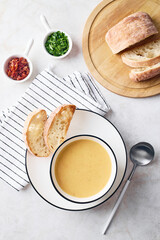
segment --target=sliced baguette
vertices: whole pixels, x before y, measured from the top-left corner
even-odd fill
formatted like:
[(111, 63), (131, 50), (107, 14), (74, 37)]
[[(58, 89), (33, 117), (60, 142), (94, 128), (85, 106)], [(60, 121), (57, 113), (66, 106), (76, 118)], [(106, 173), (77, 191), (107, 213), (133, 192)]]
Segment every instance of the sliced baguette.
[(129, 51), (124, 52), (121, 56), (123, 62), (127, 65), (131, 67), (146, 67), (157, 64), (159, 61), (160, 63), (160, 39), (158, 40), (156, 40), (138, 47), (136, 47)]
[(132, 69), (129, 75), (129, 77), (133, 80), (137, 82), (146, 80), (156, 76), (159, 74), (160, 74), (160, 63), (158, 63), (154, 65), (149, 67), (140, 68), (136, 69)]
[(75, 105), (61, 105), (53, 112), (52, 112), (50, 116), (46, 122), (44, 130), (44, 136), (45, 142), (47, 146), (50, 150), (52, 152), (54, 152), (59, 145), (64, 141), (72, 118), (75, 111), (76, 107)]
[(36, 110), (29, 114), (26, 120), (24, 125), (23, 136), (26, 146), (31, 153), (36, 156), (41, 157), (46, 157), (50, 155), (50, 152), (45, 143), (44, 138), (44, 129), (45, 123), (47, 119), (47, 114), (45, 110), (40, 109), (36, 109)]

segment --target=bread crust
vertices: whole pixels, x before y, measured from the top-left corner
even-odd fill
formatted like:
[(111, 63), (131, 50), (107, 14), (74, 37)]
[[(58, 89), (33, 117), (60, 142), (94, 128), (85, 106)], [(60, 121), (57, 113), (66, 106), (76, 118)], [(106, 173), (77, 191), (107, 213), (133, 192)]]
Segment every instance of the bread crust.
[(107, 43), (111, 49), (113, 53), (114, 54), (118, 53), (127, 48), (145, 39), (154, 34), (158, 33), (157, 29), (153, 23), (151, 18), (147, 13), (143, 12), (137, 12), (135, 13), (130, 15), (126, 17), (110, 29), (109, 30), (106, 34), (105, 39)]
[[(68, 104), (70, 105), (64, 104), (62, 105), (55, 109), (56, 110), (52, 112), (47, 120), (45, 124), (44, 131), (44, 137), (45, 143), (48, 148), (52, 153), (53, 151), (52, 147), (51, 149), (48, 141), (48, 136), (50, 129), (52, 125), (56, 119), (58, 115), (67, 108), (70, 108), (70, 110), (72, 114), (73, 117), (74, 111), (75, 113), (76, 106), (74, 105)], [(65, 131), (65, 135), (66, 135), (70, 124), (70, 122), (72, 118), (72, 117), (70, 118), (68, 119), (68, 123)]]
[[(43, 110), (46, 114), (46, 111), (42, 109), (36, 109), (32, 112), (28, 114), (30, 115), (28, 115), (26, 120), (25, 120), (22, 136), (23, 136), (23, 140), (24, 140), (26, 146), (30, 153), (36, 156), (30, 147), (28, 139), (28, 129), (31, 122), (34, 117), (41, 112), (43, 112)], [(46, 115), (46, 121), (47, 119), (47, 113)], [(50, 154), (49, 152), (48, 157)], [(38, 157), (40, 157), (39, 155)]]
[(146, 71), (140, 72), (135, 72), (135, 71), (133, 68), (129, 74), (130, 79), (131, 79), (136, 82), (144, 81), (154, 77), (160, 74), (160, 66), (155, 67), (157, 68), (150, 69), (146, 69)]
[(122, 54), (121, 58), (122, 58), (123, 63), (124, 63), (129, 66), (132, 67), (137, 67), (135, 68), (142, 67), (146, 67), (154, 65), (160, 62), (160, 56), (158, 56), (154, 58), (146, 60), (140, 61), (136, 61), (126, 58), (125, 55)]

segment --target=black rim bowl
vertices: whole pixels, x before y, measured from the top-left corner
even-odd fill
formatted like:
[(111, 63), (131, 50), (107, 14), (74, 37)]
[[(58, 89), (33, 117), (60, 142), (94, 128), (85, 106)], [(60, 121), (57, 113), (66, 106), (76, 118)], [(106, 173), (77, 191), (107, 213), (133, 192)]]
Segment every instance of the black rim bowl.
[[(96, 136), (88, 134), (83, 134), (79, 135), (76, 135), (71, 137), (67, 139), (62, 143), (59, 146), (55, 151), (52, 157), (50, 167), (50, 177), (52, 184), (53, 185), (55, 189), (58, 193), (60, 195), (65, 199), (71, 202), (81, 204), (91, 203), (98, 200), (108, 193), (109, 191), (112, 187), (116, 179), (117, 175), (118, 168), (117, 161), (115, 154), (111, 147), (102, 139)], [(114, 179), (111, 185), (107, 191), (99, 197), (95, 199), (94, 200), (81, 202), (82, 201), (75, 201), (68, 198), (61, 193), (57, 188), (52, 177), (52, 166), (54, 158), (57, 152), (62, 145), (63, 147), (63, 144), (74, 138), (78, 138), (76, 137), (90, 137), (95, 138), (101, 141), (107, 145), (111, 151), (114, 157), (115, 162), (116, 166), (116, 170), (115, 174)]]

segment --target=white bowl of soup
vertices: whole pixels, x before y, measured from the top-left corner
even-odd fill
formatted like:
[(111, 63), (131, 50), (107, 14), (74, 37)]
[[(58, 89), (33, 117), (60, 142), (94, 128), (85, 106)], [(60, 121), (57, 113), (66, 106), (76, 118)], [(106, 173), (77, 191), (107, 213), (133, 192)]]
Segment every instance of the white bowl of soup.
[(117, 164), (116, 157), (113, 151), (109, 145), (103, 140), (98, 137), (90, 135), (77, 135), (66, 140), (59, 146), (53, 155), (51, 162), (50, 169), (50, 175), (51, 181), (54, 187), (59, 194), (66, 199), (73, 202), (78, 203), (87, 203), (95, 201), (104, 196), (111, 188), (116, 178), (117, 172)]

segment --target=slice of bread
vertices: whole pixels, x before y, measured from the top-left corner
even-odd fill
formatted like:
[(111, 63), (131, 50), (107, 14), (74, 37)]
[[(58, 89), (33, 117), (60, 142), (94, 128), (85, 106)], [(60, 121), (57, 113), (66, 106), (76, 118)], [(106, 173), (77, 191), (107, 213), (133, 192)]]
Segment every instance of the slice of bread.
[(45, 110), (40, 109), (36, 109), (36, 110), (29, 114), (25, 122), (23, 134), (24, 141), (29, 151), (34, 155), (40, 157), (46, 157), (50, 155), (50, 152), (45, 143), (44, 138), (44, 128), (47, 118), (47, 114)]
[(132, 50), (124, 52), (121, 56), (123, 62), (127, 65), (131, 67), (142, 67), (154, 65), (160, 62), (160, 39), (145, 44), (141, 46), (133, 48)]
[(136, 12), (126, 17), (110, 29), (109, 30), (106, 34), (105, 39), (113, 53), (114, 54), (118, 53), (127, 48), (145, 39), (154, 34), (158, 33), (158, 31), (151, 18), (147, 13), (143, 12)]
[(76, 106), (74, 105), (61, 105), (53, 112), (52, 112), (50, 116), (46, 122), (44, 130), (44, 136), (45, 142), (47, 146), (50, 150), (52, 152), (54, 152), (59, 145), (64, 141), (71, 121), (76, 108)]
[(146, 80), (158, 75), (159, 73), (160, 75), (160, 63), (158, 63), (154, 65), (149, 67), (140, 68), (136, 69), (132, 69), (129, 75), (129, 77), (133, 80), (137, 82)]

